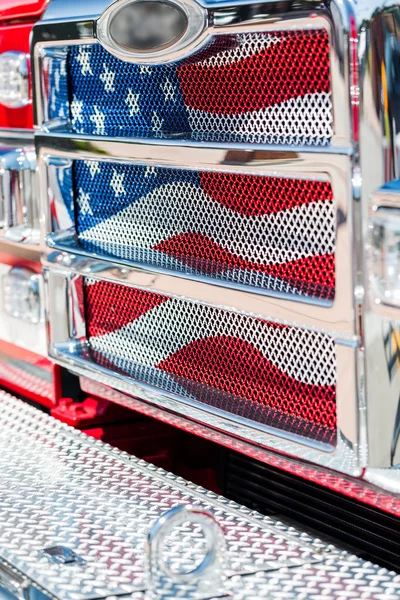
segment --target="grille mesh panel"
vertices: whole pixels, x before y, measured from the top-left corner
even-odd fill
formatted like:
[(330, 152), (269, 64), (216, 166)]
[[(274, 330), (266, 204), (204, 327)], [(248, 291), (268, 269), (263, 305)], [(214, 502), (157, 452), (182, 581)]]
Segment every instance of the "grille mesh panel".
[[(332, 113), (328, 33), (324, 30), (303, 30), (217, 36), (201, 51), (187, 60), (167, 65), (143, 66), (126, 63), (110, 54), (98, 44), (73, 46), (69, 50), (67, 65), (69, 85), (70, 113), (73, 131), (80, 133), (117, 136), (162, 137), (182, 137), (186, 139), (278, 144), (327, 145), (332, 138)], [(50, 116), (54, 118), (65, 112), (65, 106), (60, 98), (60, 103), (54, 102), (50, 108)], [(58, 66), (52, 73), (53, 84), (59, 88), (65, 69)]]
[[(87, 251), (106, 254), (129, 261), (189, 274), (194, 274), (275, 291), (332, 300), (334, 296), (335, 274), (334, 254), (335, 244), (335, 216), (331, 185), (324, 181), (299, 180), (224, 173), (198, 172), (90, 161), (76, 161), (73, 166), (74, 194), (76, 201), (76, 224), (79, 242)], [(70, 204), (69, 188), (64, 190), (66, 206)], [(64, 177), (66, 185), (70, 185), (69, 179)]]
[(336, 422), (335, 389), (336, 365), (334, 340), (324, 334), (275, 324), (251, 317), (191, 302), (131, 288), (122, 285), (85, 278), (84, 291), (88, 341), (93, 359), (110, 370), (123, 373), (162, 389), (256, 421), (327, 442), (334, 441)]

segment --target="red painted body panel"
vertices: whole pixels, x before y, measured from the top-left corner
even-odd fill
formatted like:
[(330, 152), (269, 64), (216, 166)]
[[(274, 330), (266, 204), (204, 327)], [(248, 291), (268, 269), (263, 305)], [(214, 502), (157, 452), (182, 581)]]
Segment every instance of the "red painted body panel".
[[(10, 25), (4, 25), (0, 26), (0, 53), (11, 51), (22, 51), (29, 55), (29, 48), (30, 34), (33, 26), (32, 22), (28, 24)], [(19, 108), (8, 108), (0, 104), (0, 128), (6, 128), (33, 129), (33, 117), (32, 104)]]
[(44, 11), (49, 0), (0, 0), (0, 21), (7, 20), (12, 20), (29, 19), (33, 20), (40, 16)]

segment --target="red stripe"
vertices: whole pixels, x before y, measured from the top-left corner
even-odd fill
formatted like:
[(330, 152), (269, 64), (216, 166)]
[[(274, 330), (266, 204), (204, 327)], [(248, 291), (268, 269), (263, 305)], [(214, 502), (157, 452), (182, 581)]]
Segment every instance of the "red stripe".
[(156, 245), (154, 249), (174, 257), (188, 265), (209, 274), (219, 273), (229, 269), (238, 269), (261, 272), (284, 279), (316, 284), (334, 288), (335, 284), (335, 262), (333, 254), (317, 255), (279, 264), (265, 265), (249, 261), (235, 255), (201, 234), (193, 233), (177, 235)]
[(197, 340), (180, 350), (159, 364), (158, 368), (168, 373), (197, 382), (280, 411), (286, 415), (290, 415), (332, 429), (336, 428), (335, 386), (321, 386), (306, 384), (298, 381), (282, 371), (263, 356), (260, 351), (245, 341), (226, 336)]
[[(326, 30), (311, 30), (313, 31), (273, 32), (281, 40), (262, 51), (232, 63), (219, 66), (206, 66), (188, 61), (177, 69), (179, 81), (185, 104), (191, 108), (217, 114), (241, 114), (260, 110), (308, 94), (330, 92), (329, 40)], [(240, 51), (238, 42), (238, 56)]]
[(99, 281), (93, 284), (85, 284), (85, 301), (87, 329), (87, 334), (89, 337), (103, 335), (117, 330), (138, 318), (155, 307), (168, 300), (165, 296), (105, 281)]
[(319, 201), (333, 201), (332, 188), (330, 182), (272, 177), (264, 177), (251, 175), (207, 172), (201, 172), (199, 176), (202, 187), (210, 198), (234, 211), (247, 216), (256, 216), (272, 214)]

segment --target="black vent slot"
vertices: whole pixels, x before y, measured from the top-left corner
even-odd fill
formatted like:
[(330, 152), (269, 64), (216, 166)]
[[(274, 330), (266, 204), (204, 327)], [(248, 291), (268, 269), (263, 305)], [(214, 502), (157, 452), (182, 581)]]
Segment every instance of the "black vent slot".
[(223, 494), (229, 498), (265, 514), (291, 521), (344, 548), (365, 559), (390, 569), (400, 571), (400, 519), (396, 517), (308, 481), (304, 480), (293, 475), (230, 451), (223, 450), (221, 464), (219, 471), (219, 484)]

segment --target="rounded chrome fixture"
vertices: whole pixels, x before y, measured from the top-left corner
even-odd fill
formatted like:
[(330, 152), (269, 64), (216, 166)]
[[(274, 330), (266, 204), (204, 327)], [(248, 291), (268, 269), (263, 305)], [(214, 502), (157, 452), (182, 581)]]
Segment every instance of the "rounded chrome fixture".
[(193, 0), (120, 0), (107, 8), (97, 22), (96, 34), (99, 41), (108, 51), (123, 60), (140, 64), (163, 62), (169, 62), (191, 53), (207, 35), (206, 31), (208, 19), (208, 11)]
[(29, 70), (27, 56), (24, 52), (10, 51), (0, 54), (0, 104), (10, 108), (18, 108), (29, 104), (29, 82), (28, 78)]
[(126, 49), (138, 52), (159, 50), (175, 43), (186, 31), (188, 24), (187, 17), (180, 7), (169, 2), (154, 0), (143, 0), (128, 4), (115, 14), (110, 20), (110, 35), (115, 42)]

